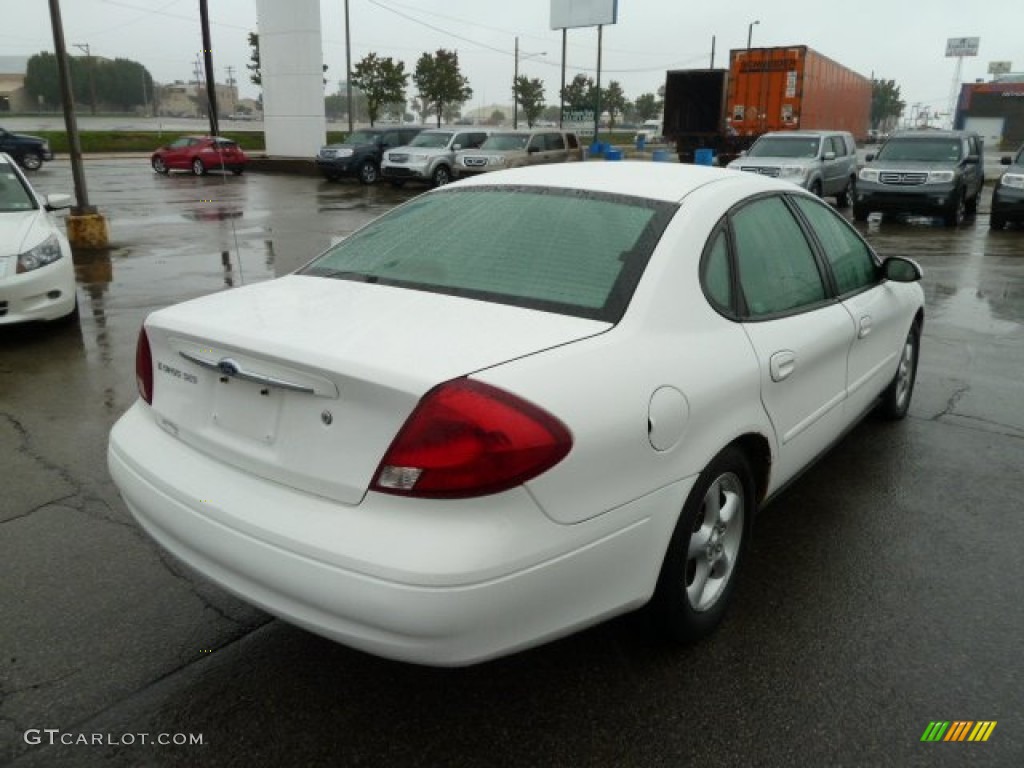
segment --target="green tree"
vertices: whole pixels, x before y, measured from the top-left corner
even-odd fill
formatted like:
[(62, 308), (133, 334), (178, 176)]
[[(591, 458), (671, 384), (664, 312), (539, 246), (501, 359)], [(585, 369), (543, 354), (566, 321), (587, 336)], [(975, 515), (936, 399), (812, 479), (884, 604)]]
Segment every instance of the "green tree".
[(262, 82), (260, 65), (259, 38), (258, 33), (252, 32), (248, 32), (248, 43), (251, 49), (250, 54), (250, 60), (246, 67), (250, 72), (250, 81), (257, 86), (261, 86)]
[(572, 111), (593, 110), (595, 104), (594, 79), (582, 74), (577, 74), (571, 82), (562, 89), (562, 97), (566, 109)]
[(608, 112), (609, 116), (609, 129), (613, 131), (616, 123), (616, 118), (625, 111), (627, 104), (624, 93), (618, 81), (611, 81), (602, 94), (602, 108)]
[(433, 108), (423, 96), (420, 95), (410, 100), (409, 105), (411, 109), (419, 118), (421, 124), (425, 125), (428, 117), (434, 114)]
[(428, 53), (421, 54), (413, 78), (421, 98), (430, 104), (437, 117), (437, 124), (440, 128), (442, 118), (460, 110), (462, 105), (472, 97), (473, 92), (468, 84), (468, 80), (460, 71), (457, 52), (440, 49), (432, 55)]
[(901, 117), (906, 105), (900, 98), (900, 87), (896, 85), (894, 80), (877, 80), (872, 80), (871, 127), (876, 128), (887, 123), (894, 123)]
[(352, 73), (352, 85), (358, 87), (365, 97), (369, 120), (372, 127), (380, 114), (382, 106), (396, 102), (400, 102), (404, 105), (408, 75), (405, 71), (403, 62), (395, 62), (390, 57), (380, 58), (373, 51), (356, 64)]
[(532, 128), (544, 109), (544, 84), (539, 78), (530, 79), (525, 76), (520, 76), (513, 82), (513, 96), (522, 109), (528, 126)]
[(50, 108), (54, 108), (61, 103), (61, 96), (57, 63), (55, 55), (48, 52), (42, 52), (30, 57), (27, 64), (24, 86), (27, 92), (34, 102), (38, 103), (41, 96), (43, 104)]
[(546, 121), (558, 124), (560, 117), (560, 107), (556, 104), (551, 106), (547, 107), (542, 111), (541, 118)]
[(657, 118), (662, 110), (662, 104), (655, 94), (649, 93), (639, 95), (634, 103), (634, 107), (636, 116), (640, 121)]

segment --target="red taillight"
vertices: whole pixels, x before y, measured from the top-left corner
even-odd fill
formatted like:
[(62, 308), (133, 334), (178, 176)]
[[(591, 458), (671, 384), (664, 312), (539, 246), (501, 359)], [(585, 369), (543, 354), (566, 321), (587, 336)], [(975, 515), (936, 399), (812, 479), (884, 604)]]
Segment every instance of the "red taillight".
[(153, 369), (151, 352), (147, 334), (143, 327), (138, 336), (136, 355), (136, 377), (139, 394), (148, 404), (152, 404), (153, 390)]
[(372, 488), (383, 492), (417, 497), (454, 498), (486, 495), (506, 490), (529, 480), (558, 463), (570, 451), (572, 439), (568, 429), (549, 413), (509, 393), (486, 384), (464, 378), (440, 385), (425, 395), (396, 437), (377, 470)]

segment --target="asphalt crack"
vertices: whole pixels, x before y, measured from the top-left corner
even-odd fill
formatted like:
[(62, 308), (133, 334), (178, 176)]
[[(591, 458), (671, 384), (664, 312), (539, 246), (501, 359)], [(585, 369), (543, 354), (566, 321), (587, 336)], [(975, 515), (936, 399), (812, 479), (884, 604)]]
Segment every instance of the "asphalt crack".
[(953, 415), (954, 410), (961, 400), (970, 390), (970, 385), (965, 385), (954, 391), (948, 399), (945, 408), (937, 414), (929, 419), (933, 421), (939, 421), (943, 416)]

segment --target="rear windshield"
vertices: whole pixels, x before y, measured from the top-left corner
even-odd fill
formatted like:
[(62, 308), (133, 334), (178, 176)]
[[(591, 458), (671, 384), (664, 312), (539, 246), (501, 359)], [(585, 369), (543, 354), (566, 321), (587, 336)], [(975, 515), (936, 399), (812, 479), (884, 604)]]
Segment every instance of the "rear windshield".
[(879, 151), (876, 158), (880, 160), (935, 162), (955, 162), (961, 159), (962, 142), (957, 138), (924, 138), (907, 139), (893, 138), (884, 144)]
[(617, 322), (626, 308), (654, 248), (676, 207), (672, 204), (633, 197), (532, 187), (476, 187), (425, 195), (387, 213), (323, 254), (299, 273), (417, 289), (607, 321)]

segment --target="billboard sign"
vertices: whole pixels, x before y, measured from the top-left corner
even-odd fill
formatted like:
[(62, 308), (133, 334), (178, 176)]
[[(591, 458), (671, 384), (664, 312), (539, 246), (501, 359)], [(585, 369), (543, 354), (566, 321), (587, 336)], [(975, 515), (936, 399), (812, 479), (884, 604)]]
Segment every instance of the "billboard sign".
[(988, 66), (988, 73), (994, 75), (1001, 75), (1010, 73), (1012, 68), (1012, 63), (1009, 61), (991, 61)]
[(979, 48), (980, 38), (976, 37), (961, 37), (957, 38), (948, 38), (945, 57), (954, 57), (977, 56)]
[(615, 24), (617, 20), (617, 0), (551, 0), (551, 30), (570, 28), (589, 27), (610, 24)]

